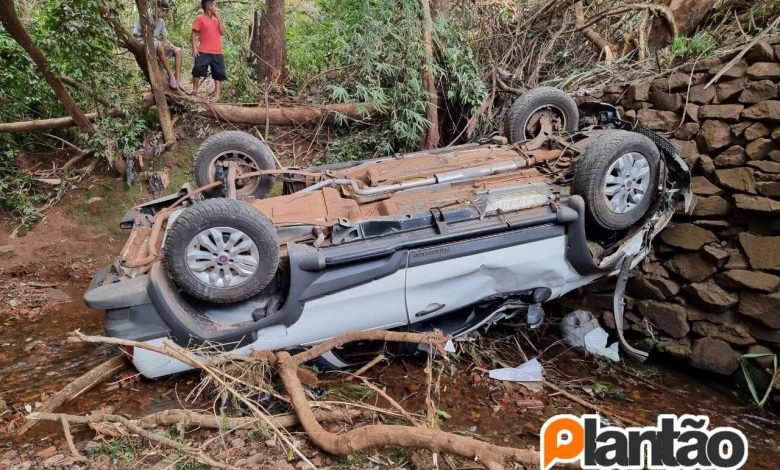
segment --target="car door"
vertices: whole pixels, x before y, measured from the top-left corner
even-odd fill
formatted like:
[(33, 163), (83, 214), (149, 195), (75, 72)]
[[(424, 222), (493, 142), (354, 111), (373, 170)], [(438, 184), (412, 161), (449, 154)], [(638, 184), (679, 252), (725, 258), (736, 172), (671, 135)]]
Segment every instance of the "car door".
[(410, 323), (426, 320), (472, 304), (488, 297), (542, 287), (551, 289), (553, 298), (559, 295), (565, 283), (566, 276), (569, 271), (565, 257), (566, 237), (562, 226), (546, 226), (540, 228), (522, 229), (495, 235), (418, 249), (410, 251), (406, 276), (406, 304)]

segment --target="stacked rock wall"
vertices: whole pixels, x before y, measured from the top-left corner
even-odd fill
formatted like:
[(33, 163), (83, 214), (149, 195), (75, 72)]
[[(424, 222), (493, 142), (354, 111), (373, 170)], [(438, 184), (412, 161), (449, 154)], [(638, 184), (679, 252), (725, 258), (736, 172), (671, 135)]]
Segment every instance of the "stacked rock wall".
[[(704, 87), (732, 56), (705, 59), (649, 82), (608, 87), (591, 97), (618, 105), (625, 117), (667, 136), (682, 149), (682, 155), (691, 167), (697, 204), (691, 217), (677, 213), (672, 224), (657, 238), (653, 253), (634, 274), (628, 285), (627, 318), (630, 329), (641, 334), (655, 350), (680, 357), (697, 367), (724, 374), (737, 372), (739, 355), (749, 352), (780, 352), (780, 86), (780, 41), (758, 43), (713, 85)], [(598, 285), (585, 291), (580, 301), (596, 310), (601, 306), (610, 327), (611, 287)]]

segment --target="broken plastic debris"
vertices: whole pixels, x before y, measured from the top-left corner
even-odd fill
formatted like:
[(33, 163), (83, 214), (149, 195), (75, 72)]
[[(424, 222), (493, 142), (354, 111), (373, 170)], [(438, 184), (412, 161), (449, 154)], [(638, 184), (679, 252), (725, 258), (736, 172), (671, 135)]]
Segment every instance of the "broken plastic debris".
[(591, 312), (583, 310), (575, 310), (564, 316), (562, 323), (563, 341), (570, 346), (583, 348), (590, 353), (606, 357), (615, 362), (619, 361), (618, 345), (617, 341), (608, 347), (607, 345), (608, 337), (608, 333), (600, 327), (598, 322), (593, 316)]
[[(418, 344), (418, 350), (433, 354), (435, 356), (439, 356), (439, 351), (434, 347), (429, 347), (429, 345), (424, 343), (425, 344)], [(443, 348), (445, 352), (452, 353), (456, 352), (456, 349), (452, 340), (448, 340), (445, 344)]]
[(489, 377), (496, 380), (520, 382), (539, 382), (543, 380), (542, 373), (542, 367), (536, 358), (534, 358), (514, 368), (506, 368), (496, 369), (489, 371)]
[(614, 362), (619, 362), (618, 342), (614, 342), (611, 346), (607, 346), (608, 338), (608, 333), (600, 327), (598, 327), (585, 335), (584, 340), (585, 348), (587, 352), (608, 358)]

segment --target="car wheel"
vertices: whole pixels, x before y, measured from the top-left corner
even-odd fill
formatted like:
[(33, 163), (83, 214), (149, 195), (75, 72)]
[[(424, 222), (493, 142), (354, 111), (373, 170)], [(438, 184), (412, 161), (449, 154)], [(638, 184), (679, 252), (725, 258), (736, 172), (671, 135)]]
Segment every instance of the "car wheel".
[(573, 193), (582, 196), (586, 204), (586, 226), (592, 230), (603, 230), (612, 231), (626, 229), (640, 220), (647, 212), (651, 204), (658, 185), (660, 162), (660, 154), (655, 144), (647, 137), (640, 134), (622, 130), (613, 130), (606, 133), (581, 155), (576, 167), (572, 187)]
[(267, 217), (244, 201), (221, 199), (210, 199), (197, 204), (185, 210), (177, 217), (167, 235), (164, 248), (165, 264), (174, 282), (186, 292), (197, 298), (216, 303), (229, 303), (241, 301), (260, 293), (272, 280), (277, 270), (279, 259), (279, 243), (275, 227)]
[[(261, 170), (273, 170), (275, 166), (275, 160), (272, 152), (266, 144), (252, 135), (239, 131), (225, 131), (213, 135), (206, 139), (199, 148), (194, 158), (193, 165), (193, 171), (198, 187), (217, 181), (217, 171), (227, 171), (220, 167), (222, 162), (233, 161), (239, 163), (238, 174)], [(251, 196), (257, 199), (261, 199), (267, 196), (274, 184), (275, 179), (272, 174), (244, 179), (237, 179), (236, 184), (236, 197), (246, 197)], [(207, 197), (224, 197), (225, 192), (224, 188), (216, 188), (205, 193)]]
[(511, 106), (507, 113), (505, 121), (505, 134), (511, 144), (530, 139), (536, 136), (540, 131), (539, 118), (545, 114), (552, 119), (554, 130), (560, 131), (573, 132), (577, 130), (579, 123), (579, 113), (575, 101), (566, 93), (558, 89), (550, 87), (536, 87), (519, 97)]

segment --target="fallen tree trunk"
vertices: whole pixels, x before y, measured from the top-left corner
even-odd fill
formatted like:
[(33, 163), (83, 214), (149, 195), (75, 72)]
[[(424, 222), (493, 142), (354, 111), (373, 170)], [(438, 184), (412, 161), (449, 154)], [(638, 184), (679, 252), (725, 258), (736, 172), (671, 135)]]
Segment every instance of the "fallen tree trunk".
[[(12, 122), (10, 123), (0, 123), (0, 132), (28, 132), (52, 129), (61, 129), (75, 126), (76, 124), (72, 117), (68, 116), (66, 117), (52, 118), (36, 120)], [(118, 109), (112, 109), (102, 115), (113, 117), (119, 117), (123, 115), (122, 111)], [(98, 113), (89, 113), (84, 116), (91, 122), (99, 118), (102, 114)]]
[(288, 126), (319, 122), (323, 119), (328, 123), (334, 123), (337, 115), (342, 115), (351, 120), (364, 120), (366, 116), (360, 110), (371, 109), (367, 103), (355, 103), (335, 104), (319, 106), (302, 106), (265, 108), (261, 107), (244, 107), (235, 105), (202, 103), (197, 102), (202, 109), (199, 113), (203, 116), (236, 124), (272, 125), (277, 126)]

